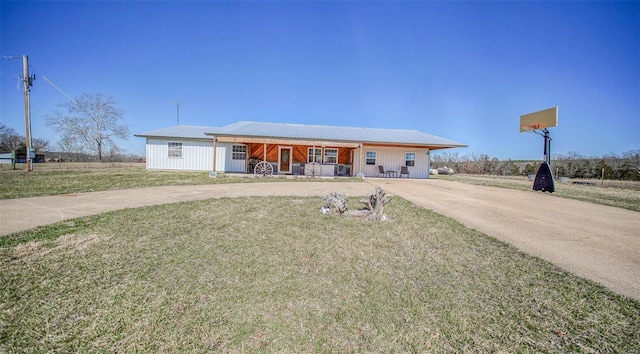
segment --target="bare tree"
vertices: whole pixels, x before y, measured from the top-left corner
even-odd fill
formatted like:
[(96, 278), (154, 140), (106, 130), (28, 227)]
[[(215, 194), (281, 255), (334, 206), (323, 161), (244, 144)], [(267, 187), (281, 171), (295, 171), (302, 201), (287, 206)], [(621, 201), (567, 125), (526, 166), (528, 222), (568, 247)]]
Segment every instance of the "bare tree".
[(630, 164), (638, 168), (640, 168), (640, 149), (635, 149), (623, 153), (622, 155), (624, 159), (628, 159), (630, 162)]
[(622, 155), (624, 159), (624, 163), (626, 170), (624, 173), (624, 179), (633, 180), (640, 180), (640, 149), (635, 149), (623, 153)]
[(63, 135), (63, 137), (58, 141), (57, 146), (59, 149), (67, 155), (67, 160), (72, 162), (72, 156), (77, 155), (83, 152), (81, 147), (75, 138), (67, 135)]
[[(5, 152), (18, 151), (21, 153), (26, 153), (26, 140), (25, 136), (19, 134), (12, 128), (0, 123), (0, 152)], [(35, 151), (40, 152), (48, 150), (49, 146), (49, 142), (46, 140), (38, 138), (32, 138), (31, 146)]]
[(24, 137), (18, 134), (15, 129), (9, 127), (2, 123), (0, 123), (0, 152), (10, 152), (18, 149), (21, 143), (25, 144)]
[(66, 145), (73, 142), (72, 146), (79, 145), (97, 154), (99, 161), (103, 160), (103, 151), (116, 146), (116, 138), (127, 139), (129, 135), (128, 126), (123, 121), (123, 111), (117, 107), (114, 99), (110, 96), (105, 96), (99, 93), (93, 94), (86, 93), (72, 101), (68, 101), (59, 105), (55, 111), (45, 116), (48, 125), (61, 134)]
[(33, 149), (37, 152), (41, 152), (48, 151), (49, 149), (49, 141), (39, 138), (32, 138), (31, 145)]

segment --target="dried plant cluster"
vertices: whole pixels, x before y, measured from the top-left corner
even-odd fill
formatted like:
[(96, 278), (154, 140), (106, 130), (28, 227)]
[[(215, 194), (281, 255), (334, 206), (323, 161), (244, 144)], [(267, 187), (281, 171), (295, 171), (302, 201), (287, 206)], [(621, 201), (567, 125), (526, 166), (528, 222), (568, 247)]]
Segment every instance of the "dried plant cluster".
[(366, 197), (362, 198), (359, 202), (364, 205), (366, 209), (354, 210), (352, 211), (348, 210), (348, 199), (346, 194), (338, 192), (332, 192), (327, 195), (321, 197), (325, 204), (324, 210), (328, 210), (327, 214), (342, 215), (353, 217), (358, 217), (373, 221), (388, 221), (388, 216), (384, 212), (384, 206), (392, 200), (383, 189), (376, 186), (375, 193)]
[(329, 209), (331, 214), (338, 214), (340, 215), (344, 213), (348, 210), (348, 199), (345, 193), (337, 192), (330, 192), (329, 194), (321, 197), (324, 202)]

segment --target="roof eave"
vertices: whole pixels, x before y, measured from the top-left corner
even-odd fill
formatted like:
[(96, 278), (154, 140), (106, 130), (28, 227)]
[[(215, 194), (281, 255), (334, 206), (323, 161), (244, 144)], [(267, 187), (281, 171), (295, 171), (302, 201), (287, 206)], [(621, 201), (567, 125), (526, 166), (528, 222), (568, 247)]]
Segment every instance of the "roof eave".
[(403, 142), (391, 142), (369, 141), (363, 141), (362, 144), (367, 145), (377, 145), (382, 146), (380, 145), (397, 146), (395, 145), (409, 146), (427, 148), (433, 149), (434, 148), (440, 149), (449, 148), (466, 147), (469, 145), (461, 144), (449, 144), (427, 143)]
[(238, 140), (254, 140), (258, 141), (263, 140), (276, 140), (297, 141), (301, 143), (307, 143), (312, 142), (329, 144), (333, 143), (338, 144), (351, 144), (374, 145), (383, 145), (392, 146), (397, 145), (419, 147), (433, 149), (439, 149), (465, 147), (469, 145), (463, 144), (449, 144), (427, 143), (405, 142), (381, 141), (366, 141), (342, 139), (305, 138), (258, 135), (229, 134), (221, 133), (205, 133), (205, 135), (216, 137), (236, 138)]
[(161, 139), (173, 138), (176, 139), (188, 139), (199, 140), (210, 141), (213, 139), (212, 138), (204, 136), (200, 138), (201, 137), (195, 137), (179, 136), (159, 135), (136, 134), (135, 135), (134, 133), (134, 137), (156, 138)]

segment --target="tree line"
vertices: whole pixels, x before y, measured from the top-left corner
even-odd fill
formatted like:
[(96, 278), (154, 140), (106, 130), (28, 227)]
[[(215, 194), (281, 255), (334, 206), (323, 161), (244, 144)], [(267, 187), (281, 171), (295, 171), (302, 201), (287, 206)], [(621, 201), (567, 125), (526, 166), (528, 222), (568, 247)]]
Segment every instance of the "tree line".
[[(0, 122), (0, 153), (8, 153), (14, 151), (21, 155), (26, 155), (26, 137), (20, 134), (14, 129)], [(37, 152), (47, 151), (49, 148), (49, 143), (47, 140), (38, 138), (32, 138), (31, 146)]]
[[(635, 149), (619, 154), (609, 154), (599, 157), (587, 156), (577, 152), (570, 152), (566, 154), (552, 154), (551, 168), (556, 177), (593, 179), (597, 178), (640, 181), (640, 149)], [(434, 168), (445, 167), (453, 169), (456, 173), (510, 176), (523, 176), (535, 174), (540, 166), (541, 161), (526, 161), (502, 160), (483, 154), (473, 154), (461, 155), (457, 152), (432, 153), (430, 165)]]

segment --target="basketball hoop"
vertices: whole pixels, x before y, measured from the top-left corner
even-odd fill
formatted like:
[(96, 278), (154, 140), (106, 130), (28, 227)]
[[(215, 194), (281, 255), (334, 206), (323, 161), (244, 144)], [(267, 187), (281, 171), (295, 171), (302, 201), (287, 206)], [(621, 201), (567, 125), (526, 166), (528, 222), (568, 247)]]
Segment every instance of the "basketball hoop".
[[(557, 126), (558, 118), (558, 107), (551, 108), (520, 116), (520, 132), (534, 132), (544, 137), (544, 145), (543, 162), (538, 170), (534, 181), (533, 190), (554, 193), (555, 187), (552, 172), (550, 168), (551, 160), (551, 147), (550, 145), (551, 139), (547, 128)], [(538, 132), (539, 129), (543, 132)]]
[(558, 120), (558, 107), (555, 107), (547, 109), (520, 116), (520, 132), (527, 132), (557, 126)]
[(539, 129), (540, 128), (540, 124), (528, 124), (530, 125), (521, 126), (520, 129), (521, 132), (531, 132)]

